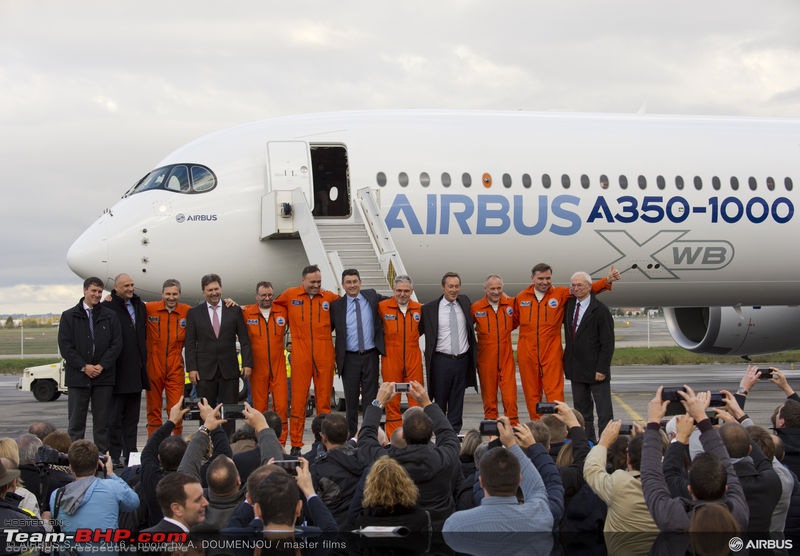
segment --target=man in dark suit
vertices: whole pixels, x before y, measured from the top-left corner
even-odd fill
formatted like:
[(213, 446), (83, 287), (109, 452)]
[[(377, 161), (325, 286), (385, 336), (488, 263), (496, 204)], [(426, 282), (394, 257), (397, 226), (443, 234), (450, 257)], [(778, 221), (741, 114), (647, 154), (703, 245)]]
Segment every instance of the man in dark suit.
[(474, 323), (470, 309), (471, 303), (467, 296), (460, 294), (461, 278), (456, 272), (447, 272), (442, 279), (443, 295), (436, 299), (423, 305), (420, 332), (425, 334), (425, 356), (428, 390), (430, 397), (446, 414), (449, 421), (456, 433), (461, 432), (464, 394), (467, 387), (477, 387), (476, 370), (476, 339), (474, 331)]
[(576, 272), (571, 279), (571, 289), (574, 297), (569, 299), (565, 308), (564, 325), (566, 344), (564, 351), (564, 368), (566, 378), (571, 381), (574, 406), (584, 416), (586, 433), (589, 440), (596, 442), (592, 400), (597, 412), (599, 430), (603, 431), (607, 423), (613, 419), (613, 411), (610, 388), (610, 365), (614, 350), (614, 325), (610, 311), (604, 304), (591, 295), (592, 279), (586, 272)]
[(201, 484), (195, 477), (184, 473), (175, 472), (166, 477), (161, 479), (156, 487), (156, 495), (164, 517), (155, 525), (141, 531), (148, 533), (188, 533), (191, 528), (203, 522), (208, 502), (204, 496)]
[(386, 298), (372, 289), (361, 290), (361, 279), (357, 269), (345, 269), (342, 274), (342, 285), (347, 295), (332, 302), (332, 326), (336, 333), (335, 343), (336, 365), (343, 382), (346, 406), (346, 416), (350, 437), (354, 436), (358, 427), (358, 404), (360, 391), (362, 412), (374, 400), (378, 389), (379, 355), (385, 354), (384, 341), (381, 322), (378, 312), (378, 303)]
[(110, 301), (105, 302), (117, 315), (122, 329), (122, 349), (116, 361), (116, 381), (114, 386), (112, 408), (109, 433), (110, 449), (109, 454), (116, 467), (123, 467), (131, 452), (137, 452), (137, 436), (140, 413), (142, 390), (150, 389), (147, 371), (146, 329), (147, 313), (145, 304), (135, 292), (133, 279), (128, 275), (123, 273), (116, 277)]
[[(248, 379), (252, 368), (252, 354), (248, 335), (240, 307), (234, 306), (227, 307), (221, 302), (222, 294), (221, 278), (215, 274), (209, 274), (202, 277), (201, 282), (205, 302), (193, 307), (188, 311), (185, 344), (186, 367), (191, 381), (196, 386), (198, 398), (205, 398), (212, 407), (220, 403), (237, 403), (240, 371), (236, 347), (237, 337), (241, 348), (242, 366), (241, 374)], [(229, 436), (234, 430), (234, 423), (227, 423), (224, 427)]]
[(59, 350), (65, 361), (65, 374), (66, 384), (69, 389), (68, 404), (68, 431), (72, 441), (84, 438), (88, 409), (91, 401), (94, 441), (101, 453), (106, 453), (109, 448), (108, 418), (111, 412), (112, 394), (116, 378), (115, 367), (118, 356), (122, 348), (122, 334), (118, 317), (100, 302), (103, 290), (103, 281), (97, 277), (89, 277), (84, 282), (84, 296), (76, 306), (62, 313), (58, 333)]

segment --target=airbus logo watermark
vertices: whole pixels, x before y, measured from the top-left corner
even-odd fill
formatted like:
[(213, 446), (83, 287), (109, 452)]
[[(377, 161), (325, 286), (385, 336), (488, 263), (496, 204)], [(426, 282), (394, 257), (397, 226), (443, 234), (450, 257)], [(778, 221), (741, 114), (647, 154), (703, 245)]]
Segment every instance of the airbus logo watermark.
[(791, 550), (793, 547), (793, 539), (748, 539), (746, 543), (742, 538), (734, 536), (728, 542), (729, 549), (733, 552), (739, 552), (744, 549), (753, 550)]
[(629, 232), (621, 230), (599, 230), (595, 232), (621, 255), (593, 272), (601, 273), (612, 264), (624, 271), (637, 270), (652, 280), (669, 280), (680, 279), (675, 272), (698, 270), (718, 270), (730, 264), (734, 257), (734, 245), (724, 240), (684, 239), (692, 230), (662, 230), (642, 241), (636, 240)]

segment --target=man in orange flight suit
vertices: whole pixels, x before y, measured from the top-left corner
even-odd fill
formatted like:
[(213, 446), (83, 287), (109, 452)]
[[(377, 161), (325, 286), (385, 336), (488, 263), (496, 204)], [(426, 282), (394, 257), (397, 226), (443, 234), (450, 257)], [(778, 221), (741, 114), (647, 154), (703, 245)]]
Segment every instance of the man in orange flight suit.
[[(541, 401), (543, 392), (548, 402), (564, 400), (563, 350), (561, 340), (561, 332), (566, 302), (572, 295), (568, 287), (557, 287), (552, 285), (552, 269), (547, 263), (539, 263), (533, 267), (531, 280), (532, 285), (519, 293), (514, 300), (514, 315), (519, 328), (519, 337), (517, 353), (517, 361), (527, 408), (531, 419), (537, 419), (541, 416), (536, 412), (536, 404)], [(608, 276), (592, 283), (592, 293), (596, 294), (611, 289), (611, 282), (621, 279), (620, 273), (612, 265)]]
[(514, 317), (514, 299), (503, 293), (504, 282), (499, 275), (491, 275), (486, 278), (484, 285), (485, 296), (471, 305), (471, 310), (477, 334), (478, 373), (484, 409), (484, 419), (498, 420), (498, 386), (501, 393), (504, 415), (508, 417), (513, 425), (518, 424), (516, 370), (510, 333), (517, 327)]
[(262, 281), (256, 285), (256, 303), (243, 307), (243, 314), (250, 341), (253, 358), (253, 369), (249, 380), (254, 410), (262, 413), (267, 410), (269, 394), (272, 393), (274, 411), (280, 416), (282, 423), (281, 433), (279, 440), (283, 447), (288, 433), (288, 386), (284, 342), (288, 321), (285, 309), (273, 303), (274, 289), (270, 282)]
[[(163, 420), (162, 397), (166, 390), (166, 406), (168, 410), (181, 400), (184, 394), (185, 374), (182, 352), (184, 345), (186, 326), (186, 317), (190, 306), (179, 302), (181, 291), (180, 281), (168, 278), (162, 285), (162, 301), (146, 303), (147, 318), (146, 329), (147, 357), (147, 372), (151, 390), (146, 391), (147, 425), (148, 437), (161, 427)], [(173, 435), (180, 435), (182, 431), (182, 421), (173, 428)]]
[(331, 303), (340, 296), (321, 287), (321, 273), (318, 266), (312, 265), (303, 268), (300, 286), (287, 289), (275, 300), (274, 304), (283, 307), (287, 311), (293, 344), (292, 359), (292, 376), (290, 424), (291, 455), (299, 455), (301, 450), (305, 419), (305, 408), (312, 379), (314, 383), (316, 410), (317, 414), (330, 412), (330, 404), (333, 386), (333, 379), (335, 363), (335, 352), (332, 338), (331, 311)]
[[(419, 343), (419, 324), (421, 317), (421, 304), (411, 299), (413, 292), (413, 281), (408, 275), (398, 275), (394, 281), (394, 297), (381, 301), (378, 305), (378, 311), (382, 322), (386, 354), (382, 356), (381, 371), (383, 382), (406, 383), (414, 381), (424, 384), (422, 361), (422, 354)], [(402, 393), (392, 397), (385, 406), (386, 416), (385, 431), (388, 437), (402, 424), (400, 402)], [(407, 395), (409, 406), (419, 405), (411, 396)]]

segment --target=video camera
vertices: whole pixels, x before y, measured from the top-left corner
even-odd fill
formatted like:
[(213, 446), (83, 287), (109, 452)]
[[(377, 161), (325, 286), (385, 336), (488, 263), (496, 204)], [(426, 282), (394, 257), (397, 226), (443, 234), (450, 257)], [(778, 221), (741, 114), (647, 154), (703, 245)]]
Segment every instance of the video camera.
[(47, 445), (39, 447), (35, 455), (35, 465), (44, 465), (69, 466), (69, 460), (67, 454), (61, 452)]

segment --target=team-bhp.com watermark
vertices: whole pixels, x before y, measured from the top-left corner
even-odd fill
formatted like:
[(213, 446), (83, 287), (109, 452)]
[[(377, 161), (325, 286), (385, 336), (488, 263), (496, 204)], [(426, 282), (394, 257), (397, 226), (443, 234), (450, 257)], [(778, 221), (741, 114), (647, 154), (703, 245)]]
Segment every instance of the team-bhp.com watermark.
[(62, 550), (77, 549), (83, 551), (95, 551), (102, 552), (107, 551), (111, 548), (116, 551), (136, 551), (143, 552), (178, 551), (188, 548), (188, 533), (143, 532), (136, 534), (127, 529), (79, 529), (72, 533), (29, 533), (11, 528), (3, 531), (5, 547), (8, 552), (25, 552), (33, 549), (38, 550), (45, 549), (49, 550), (55, 548)]
[(758, 550), (764, 549), (775, 550), (790, 550), (794, 547), (792, 539), (751, 539), (745, 540), (739, 537), (732, 537), (728, 543), (729, 549), (733, 552), (738, 552), (746, 549), (749, 550), (753, 549)]

